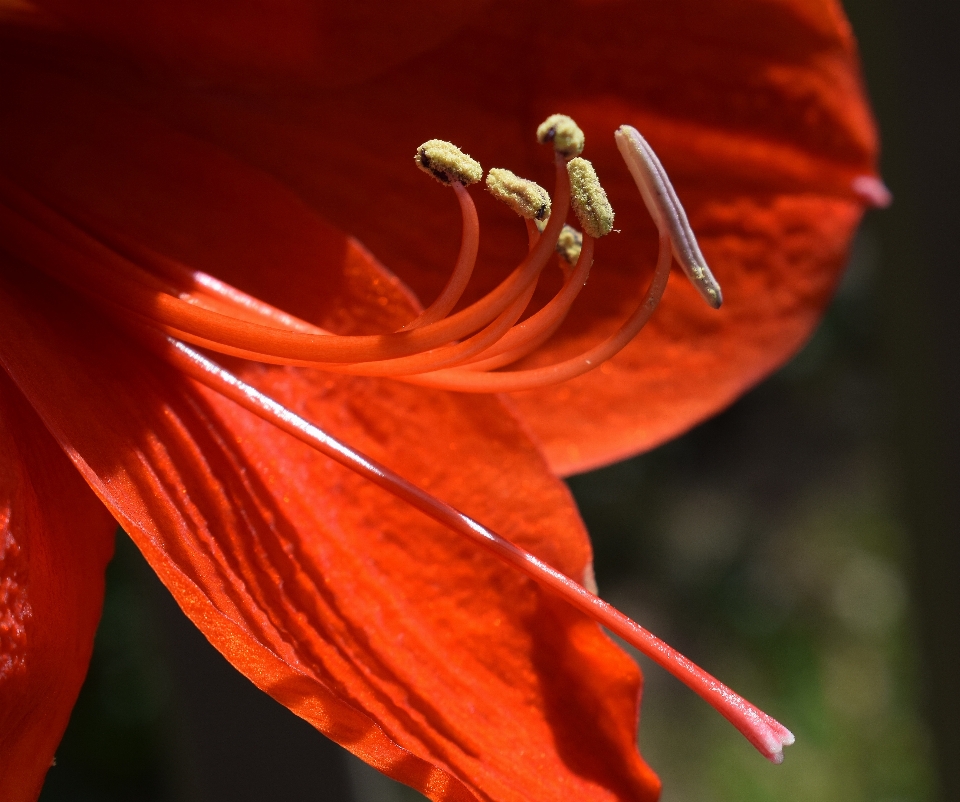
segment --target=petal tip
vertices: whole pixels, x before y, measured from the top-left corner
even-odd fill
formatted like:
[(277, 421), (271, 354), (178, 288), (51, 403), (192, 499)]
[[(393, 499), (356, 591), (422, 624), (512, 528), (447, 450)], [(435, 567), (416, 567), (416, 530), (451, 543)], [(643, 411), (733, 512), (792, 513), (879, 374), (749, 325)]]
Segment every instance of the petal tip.
[(854, 193), (872, 207), (881, 209), (889, 207), (893, 200), (893, 195), (883, 182), (877, 177), (870, 175), (861, 175), (854, 178), (851, 183), (851, 188)]

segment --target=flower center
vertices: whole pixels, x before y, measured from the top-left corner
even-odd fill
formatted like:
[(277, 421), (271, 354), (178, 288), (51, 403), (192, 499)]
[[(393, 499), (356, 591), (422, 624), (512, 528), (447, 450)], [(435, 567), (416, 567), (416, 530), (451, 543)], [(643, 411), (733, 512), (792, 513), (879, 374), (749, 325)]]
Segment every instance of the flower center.
[[(416, 163), (436, 180), (453, 188), (462, 212), (462, 243), (451, 277), (435, 302), (399, 331), (386, 335), (337, 336), (266, 304), (206, 274), (170, 260), (79, 212), (65, 216), (7, 179), (0, 177), (0, 243), (15, 257), (55, 277), (91, 299), (136, 334), (146, 346), (184, 373), (385, 489), (496, 556), (627, 641), (697, 692), (741, 731), (770, 761), (781, 762), (783, 746), (794, 742), (791, 732), (575, 581), (330, 435), (240, 380), (185, 343), (262, 362), (308, 366), (343, 373), (390, 377), (417, 384), (469, 392), (494, 392), (530, 389), (560, 382), (585, 373), (611, 358), (637, 335), (661, 299), (674, 257), (712, 307), (720, 306), (721, 292), (705, 263), (675, 192), (652, 150), (634, 129), (624, 126), (616, 133), (617, 143), (659, 231), (659, 254), (653, 278), (639, 306), (613, 335), (577, 357), (544, 368), (498, 371), (540, 347), (559, 327), (589, 275), (596, 238), (610, 232), (614, 215), (590, 163), (579, 157), (585, 140), (571, 119), (555, 114), (537, 129), (538, 140), (555, 146), (556, 188), (552, 201), (543, 189), (504, 170), (491, 171), (486, 187), (528, 221), (529, 252), (504, 281), (480, 300), (452, 314), (470, 277), (479, 247), (479, 221), (466, 185), (480, 180), (480, 166), (451, 145), (433, 139), (417, 150)], [(559, 292), (541, 309), (520, 323), (541, 272), (557, 252), (566, 278)], [(563, 223), (571, 206), (581, 223), (582, 235)]]
[[(464, 392), (501, 392), (533, 389), (566, 381), (596, 368), (622, 350), (642, 329), (664, 293), (673, 257), (712, 307), (719, 307), (721, 297), (670, 182), (651, 148), (634, 129), (624, 126), (616, 135), (618, 145), (659, 230), (660, 253), (651, 283), (637, 308), (614, 334), (578, 356), (542, 368), (502, 370), (539, 349), (559, 328), (586, 282), (593, 261), (594, 241), (612, 229), (613, 212), (591, 164), (579, 156), (584, 144), (583, 133), (569, 117), (554, 114), (537, 129), (538, 140), (554, 147), (556, 176), (554, 200), (542, 187), (497, 167), (487, 174), (487, 189), (526, 220), (530, 246), (527, 255), (497, 287), (475, 303), (453, 313), (471, 277), (479, 248), (480, 223), (467, 186), (482, 178), (481, 165), (449, 143), (433, 139), (417, 148), (416, 163), (425, 173), (453, 189), (463, 218), (460, 252), (447, 284), (433, 303), (396, 333), (338, 336), (272, 307), (204, 273), (169, 259), (76, 211), (65, 216), (6, 180), (0, 180), (0, 229), (15, 254), (92, 298), (111, 314), (137, 326), (147, 326), (212, 351), (268, 363), (295, 365), (354, 375), (390, 377), (414, 384)], [(540, 275), (557, 252), (565, 280), (556, 295), (535, 313), (523, 320)], [(583, 234), (563, 224), (570, 207), (578, 217)]]

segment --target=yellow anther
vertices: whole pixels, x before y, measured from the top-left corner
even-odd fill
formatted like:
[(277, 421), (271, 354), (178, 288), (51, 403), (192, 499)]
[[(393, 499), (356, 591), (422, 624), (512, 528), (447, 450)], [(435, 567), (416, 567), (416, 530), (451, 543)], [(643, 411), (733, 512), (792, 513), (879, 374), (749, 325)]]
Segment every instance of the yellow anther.
[(584, 231), (592, 237), (597, 238), (609, 233), (613, 227), (614, 213), (592, 165), (589, 161), (578, 157), (570, 161), (567, 166), (571, 185), (571, 205)]
[(554, 114), (547, 118), (537, 129), (537, 139), (541, 144), (552, 143), (556, 152), (566, 158), (577, 156), (583, 151), (585, 139), (582, 131), (571, 117), (560, 114)]
[(539, 221), (548, 219), (551, 209), (551, 200), (547, 191), (534, 182), (524, 179), (505, 169), (493, 168), (487, 173), (486, 187), (493, 196), (505, 204), (522, 217)]
[(464, 185), (469, 185), (477, 182), (482, 178), (483, 172), (480, 164), (451, 143), (443, 140), (431, 140), (422, 144), (417, 150), (414, 160), (420, 169), (445, 185), (449, 185), (458, 182)]
[(578, 261), (582, 248), (582, 236), (580, 232), (574, 228), (565, 224), (559, 236), (556, 246), (556, 251), (568, 264), (573, 265)]

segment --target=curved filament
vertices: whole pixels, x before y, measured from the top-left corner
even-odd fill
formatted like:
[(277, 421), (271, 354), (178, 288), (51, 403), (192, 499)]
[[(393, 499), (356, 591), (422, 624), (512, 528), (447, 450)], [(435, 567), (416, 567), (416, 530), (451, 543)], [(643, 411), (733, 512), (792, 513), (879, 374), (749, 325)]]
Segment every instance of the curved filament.
[(473, 370), (487, 370), (514, 362), (530, 353), (541, 345), (559, 328), (580, 292), (585, 285), (593, 262), (594, 240), (590, 237), (585, 242), (574, 268), (566, 275), (564, 284), (559, 292), (537, 312), (510, 330), (497, 343), (460, 366)]
[(557, 159), (556, 217), (524, 260), (497, 288), (470, 306), (446, 318), (409, 331), (378, 335), (323, 335), (265, 325), (204, 309), (165, 291), (164, 286), (149, 286), (115, 264), (110, 265), (45, 231), (8, 205), (0, 206), (0, 230), (11, 253), (90, 297), (106, 300), (152, 321), (158, 328), (182, 332), (187, 337), (204, 342), (206, 347), (231, 353), (242, 352), (262, 361), (291, 360), (307, 363), (345, 363), (372, 362), (421, 353), (459, 339), (489, 324), (529, 288), (549, 259), (569, 204), (569, 184), (563, 159)]
[[(415, 376), (401, 377), (403, 381), (419, 385), (464, 392), (512, 392), (535, 389), (571, 379), (588, 372), (620, 351), (633, 339), (646, 323), (662, 297), (668, 280), (672, 257), (669, 238), (661, 233), (659, 240), (659, 255), (652, 282), (639, 306), (615, 334), (580, 356), (546, 367), (496, 373), (484, 373), (461, 369), (451, 369)], [(583, 245), (586, 250), (590, 238), (584, 234)]]
[(448, 315), (459, 300), (469, 281), (475, 265), (479, 246), (479, 222), (475, 206), (470, 195), (460, 182), (456, 182), (452, 184), (462, 213), (462, 239), (457, 261), (453, 271), (447, 283), (435, 301), (416, 318), (408, 324), (401, 330), (408, 330), (439, 321)]

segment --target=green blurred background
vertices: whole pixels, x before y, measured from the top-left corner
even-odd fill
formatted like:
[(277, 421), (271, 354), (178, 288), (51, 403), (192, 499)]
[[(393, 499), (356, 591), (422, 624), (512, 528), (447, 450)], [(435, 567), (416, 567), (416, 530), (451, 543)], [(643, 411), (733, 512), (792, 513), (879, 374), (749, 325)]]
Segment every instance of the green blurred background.
[[(782, 767), (769, 765), (711, 709), (660, 670), (642, 661), (647, 678), (640, 733), (641, 749), (664, 781), (663, 801), (918, 802), (960, 799), (960, 788), (949, 763), (959, 750), (954, 679), (960, 676), (958, 580), (958, 326), (955, 305), (957, 136), (957, 12), (947, 3), (849, 0), (847, 6), (863, 51), (866, 77), (884, 135), (884, 174), (896, 197), (893, 208), (867, 215), (837, 299), (813, 340), (788, 367), (714, 420), (653, 453), (569, 481), (595, 541), (597, 574), (602, 595), (789, 725), (799, 737)], [(120, 534), (91, 670), (41, 801), (203, 802), (268, 799), (385, 802), (418, 799), (348, 756), (259, 692), (229, 667), (181, 615), (125, 536)]]

